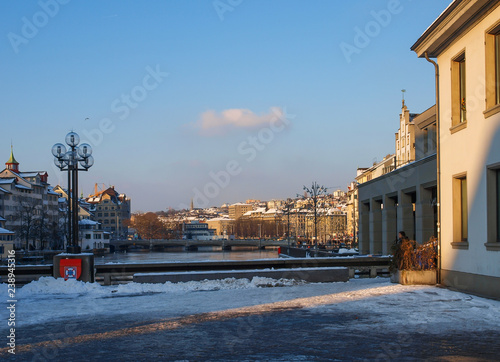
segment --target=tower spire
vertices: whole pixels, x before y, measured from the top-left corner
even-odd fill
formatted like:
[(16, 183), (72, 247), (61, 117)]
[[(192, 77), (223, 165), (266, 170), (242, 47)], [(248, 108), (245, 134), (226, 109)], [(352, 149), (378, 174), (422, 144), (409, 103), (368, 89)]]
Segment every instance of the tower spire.
[(406, 89), (403, 89), (401, 90), (402, 94), (402, 108), (406, 107), (405, 106), (405, 104), (404, 95), (406, 91)]
[(17, 173), (18, 171), (19, 173), (19, 164), (16, 160), (13, 153), (13, 146), (11, 141), (11, 151), (9, 159), (5, 164), (7, 169), (11, 170)]

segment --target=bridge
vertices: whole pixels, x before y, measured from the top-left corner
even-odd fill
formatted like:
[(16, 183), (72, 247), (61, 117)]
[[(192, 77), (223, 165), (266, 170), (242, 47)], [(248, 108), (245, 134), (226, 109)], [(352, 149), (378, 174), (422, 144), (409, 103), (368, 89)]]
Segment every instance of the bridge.
[(288, 246), (290, 242), (286, 240), (248, 239), (222, 240), (205, 240), (183, 239), (163, 239), (159, 240), (153, 239), (151, 240), (111, 240), (109, 245), (115, 248), (115, 250), (122, 250), (134, 246), (140, 246), (148, 249), (171, 247), (185, 247), (186, 250), (196, 250), (200, 247), (206, 246), (215, 247), (220, 247), (224, 250), (231, 250), (232, 247), (256, 247), (264, 250), (267, 247), (283, 247)]

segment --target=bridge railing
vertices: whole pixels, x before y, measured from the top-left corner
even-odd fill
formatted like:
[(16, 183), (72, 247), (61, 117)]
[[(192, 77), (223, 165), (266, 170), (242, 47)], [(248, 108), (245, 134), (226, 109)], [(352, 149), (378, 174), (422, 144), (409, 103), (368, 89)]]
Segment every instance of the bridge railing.
[[(287, 258), (237, 261), (233, 260), (184, 262), (154, 263), (132, 264), (113, 264), (95, 265), (96, 280), (104, 285), (117, 284), (130, 281), (135, 273), (149, 273), (191, 271), (210, 271), (268, 269), (332, 267), (348, 267), (350, 271), (350, 277), (357, 275), (366, 275), (372, 277), (379, 275), (388, 276), (388, 269), (390, 257), (373, 257), (359, 256), (361, 257), (333, 258)], [(24, 266), (18, 265), (16, 269), (16, 283), (22, 285), (38, 279), (42, 276), (53, 276), (53, 265), (42, 265)], [(5, 266), (0, 266), (0, 281), (5, 283), (9, 268)]]

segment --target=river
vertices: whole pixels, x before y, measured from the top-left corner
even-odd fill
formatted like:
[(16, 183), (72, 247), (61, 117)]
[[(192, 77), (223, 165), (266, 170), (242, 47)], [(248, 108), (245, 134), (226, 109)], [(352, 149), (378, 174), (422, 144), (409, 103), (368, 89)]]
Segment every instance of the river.
[(171, 262), (182, 261), (180, 262), (195, 261), (218, 260), (246, 260), (267, 259), (278, 258), (278, 248), (271, 248), (263, 250), (256, 248), (234, 248), (230, 251), (223, 251), (217, 247), (201, 247), (196, 251), (186, 251), (181, 247), (179, 248), (172, 248), (167, 251), (160, 251), (138, 250), (123, 252), (117, 252), (100, 256), (95, 255), (95, 264), (117, 263), (150, 263)]

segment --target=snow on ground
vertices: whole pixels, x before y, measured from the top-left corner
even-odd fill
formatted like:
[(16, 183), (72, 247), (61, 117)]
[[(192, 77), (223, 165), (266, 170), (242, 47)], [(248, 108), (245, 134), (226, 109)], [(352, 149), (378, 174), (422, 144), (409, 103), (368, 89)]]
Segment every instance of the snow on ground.
[[(485, 299), (437, 287), (423, 286), (405, 286), (390, 283), (387, 278), (355, 279), (345, 283), (307, 283), (290, 280), (276, 280), (256, 277), (252, 280), (228, 278), (221, 280), (183, 283), (147, 284), (132, 283), (112, 286), (102, 286), (96, 283), (87, 283), (44, 277), (17, 290), (16, 316), (19, 327), (74, 318), (94, 318), (135, 314), (138, 318), (161, 319), (203, 313), (246, 308), (256, 313), (277, 309), (303, 308), (312, 313), (353, 313), (368, 314), (369, 318), (361, 319), (356, 328), (363, 329), (380, 327), (398, 330), (408, 327), (421, 328), (429, 333), (441, 333), (447, 330), (497, 330), (500, 317), (500, 301)], [(6, 307), (0, 304), (2, 320), (8, 320)], [(0, 295), (7, 296), (7, 285), (0, 284)], [(6, 296), (1, 303), (6, 304)]]

